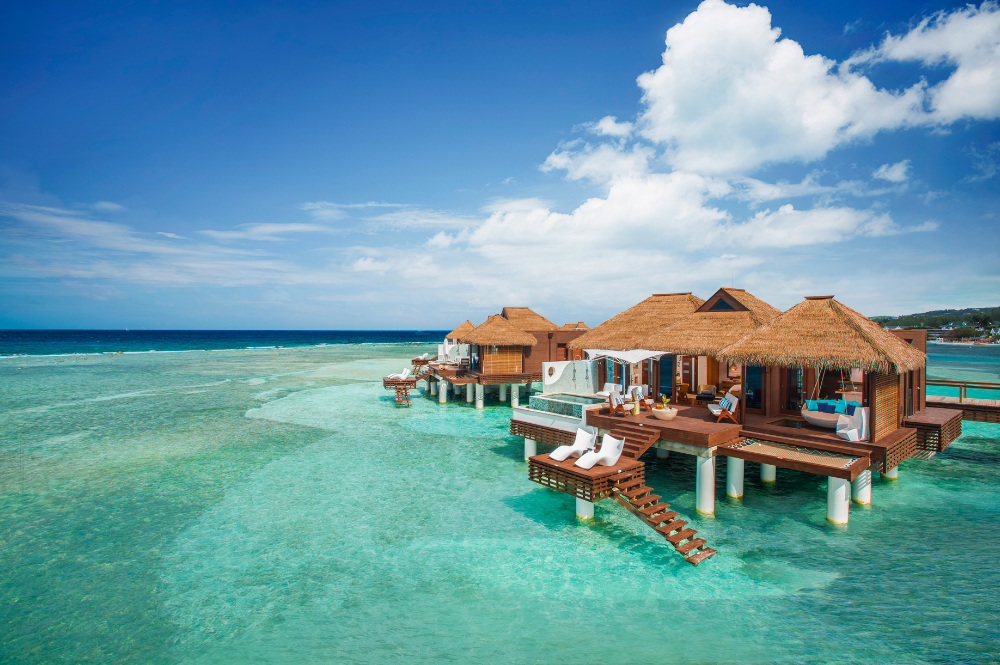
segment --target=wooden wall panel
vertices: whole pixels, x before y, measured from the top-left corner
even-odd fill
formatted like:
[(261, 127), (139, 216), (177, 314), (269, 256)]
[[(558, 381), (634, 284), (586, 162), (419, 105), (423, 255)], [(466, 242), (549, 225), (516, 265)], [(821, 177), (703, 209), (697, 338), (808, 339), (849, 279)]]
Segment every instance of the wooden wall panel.
[(900, 414), (899, 387), (900, 380), (898, 374), (876, 374), (874, 378), (875, 390), (874, 405), (873, 428), (875, 435), (875, 441), (898, 428)]
[(482, 352), (483, 374), (511, 374), (522, 373), (522, 346), (482, 346)]

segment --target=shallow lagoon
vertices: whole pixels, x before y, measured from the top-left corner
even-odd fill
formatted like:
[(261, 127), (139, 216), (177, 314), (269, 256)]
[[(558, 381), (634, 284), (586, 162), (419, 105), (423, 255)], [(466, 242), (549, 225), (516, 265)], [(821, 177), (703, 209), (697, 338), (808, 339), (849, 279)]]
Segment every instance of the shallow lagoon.
[[(0, 577), (1, 660), (7, 662), (577, 662), (682, 663), (699, 662), (995, 662), (1000, 648), (996, 591), (1000, 586), (1000, 426), (965, 422), (963, 437), (933, 461), (905, 461), (897, 483), (875, 482), (871, 508), (852, 507), (850, 525), (838, 528), (825, 522), (825, 479), (780, 469), (775, 490), (756, 482), (756, 465), (747, 463), (747, 495), (741, 503), (726, 501), (720, 464), (716, 517), (695, 516), (693, 461), (678, 454), (651, 467), (647, 479), (720, 553), (694, 569), (615, 503), (604, 500), (591, 524), (576, 521), (571, 498), (528, 482), (519, 439), (508, 435), (509, 410), (492, 403), (482, 412), (454, 399), (445, 407), (419, 396), (411, 409), (397, 409), (377, 379), (430, 347), (388, 345), (49, 358), (0, 358)], [(994, 360), (937, 358), (932, 349), (930, 375), (1000, 380)]]

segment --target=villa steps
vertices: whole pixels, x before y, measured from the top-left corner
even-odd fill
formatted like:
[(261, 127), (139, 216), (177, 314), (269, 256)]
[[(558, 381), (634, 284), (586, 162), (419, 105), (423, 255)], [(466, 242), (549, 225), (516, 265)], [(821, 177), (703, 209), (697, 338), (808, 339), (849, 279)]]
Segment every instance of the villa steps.
[(395, 401), (397, 407), (411, 407), (411, 401), (409, 391), (409, 386), (403, 385), (397, 385), (395, 388)]
[(678, 516), (678, 513), (674, 511), (668, 511), (659, 514), (649, 518), (648, 520), (654, 525), (658, 524), (672, 520)]
[(655, 530), (665, 536), (668, 536), (675, 531), (679, 531), (689, 523), (684, 520), (678, 520), (676, 519), (672, 521), (656, 527)]
[(654, 443), (659, 439), (659, 430), (632, 423), (622, 423), (617, 425), (609, 432), (612, 437), (625, 440), (622, 454), (622, 458), (637, 460)]
[(662, 497), (658, 495), (653, 495), (651, 494), (646, 496), (630, 499), (630, 503), (640, 509), (650, 504), (655, 503)]
[[(670, 505), (658, 502), (662, 497), (652, 494), (652, 488), (646, 485), (643, 480), (630, 479), (615, 486), (610, 494), (617, 502), (663, 537), (692, 565), (697, 565), (715, 554), (716, 550), (708, 547), (704, 539), (694, 537), (698, 531), (687, 527), (688, 522), (678, 519), (678, 512), (668, 510)], [(640, 450), (633, 459), (637, 459), (658, 438), (658, 434), (645, 431), (633, 425), (612, 430), (611, 435), (617, 438), (626, 437), (626, 450)]]

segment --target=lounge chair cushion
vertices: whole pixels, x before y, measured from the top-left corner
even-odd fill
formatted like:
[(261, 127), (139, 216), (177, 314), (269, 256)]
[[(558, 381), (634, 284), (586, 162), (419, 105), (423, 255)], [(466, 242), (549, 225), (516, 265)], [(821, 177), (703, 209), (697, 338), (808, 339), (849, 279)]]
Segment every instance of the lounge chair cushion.
[(835, 409), (834, 405), (829, 404), (825, 403), (818, 403), (818, 411), (822, 413), (826, 413), (831, 414), (835, 413)]
[(845, 414), (847, 406), (846, 402), (842, 401), (838, 401), (835, 406), (834, 413), (841, 414)]
[(818, 411), (818, 400), (807, 400), (805, 403), (807, 410), (812, 411)]
[(849, 403), (845, 405), (845, 414), (849, 416), (853, 416), (857, 408), (853, 403)]

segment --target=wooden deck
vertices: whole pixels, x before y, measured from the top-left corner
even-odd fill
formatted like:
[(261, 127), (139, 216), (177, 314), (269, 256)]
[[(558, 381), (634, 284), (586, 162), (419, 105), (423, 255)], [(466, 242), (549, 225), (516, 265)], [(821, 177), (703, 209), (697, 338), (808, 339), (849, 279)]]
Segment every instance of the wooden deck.
[(991, 423), (1000, 423), (1000, 400), (976, 398), (965, 398), (927, 395), (926, 400), (926, 410), (935, 409), (950, 409), (961, 410), (963, 414), (963, 420)]
[(961, 436), (962, 428), (963, 412), (957, 409), (937, 408), (929, 408), (918, 412), (904, 419), (904, 425), (917, 430), (917, 456), (928, 459), (933, 455), (944, 450), (956, 439)]
[(666, 421), (658, 420), (649, 412), (641, 411), (639, 415), (611, 416), (609, 407), (587, 410), (587, 425), (609, 430), (613, 430), (626, 423), (650, 428), (659, 432), (659, 439), (708, 448), (739, 439), (741, 426), (728, 422), (717, 423), (715, 418), (705, 407), (677, 405), (678, 413), (674, 420)]
[(750, 461), (822, 475), (835, 477), (853, 481), (857, 476), (871, 466), (871, 461), (867, 452), (858, 450), (844, 453), (836, 452), (753, 438), (743, 438), (719, 447), (717, 451), (719, 455), (738, 458)]
[(529, 458), (529, 479), (550, 488), (590, 502), (595, 502), (610, 496), (615, 485), (629, 480), (644, 478), (644, 464), (636, 460), (622, 458), (613, 466), (596, 465), (588, 470), (574, 465), (578, 458), (571, 458), (561, 462), (551, 459), (548, 454), (540, 454)]

